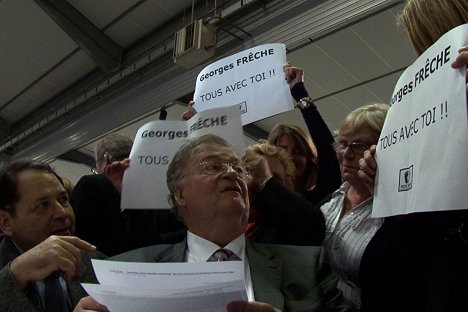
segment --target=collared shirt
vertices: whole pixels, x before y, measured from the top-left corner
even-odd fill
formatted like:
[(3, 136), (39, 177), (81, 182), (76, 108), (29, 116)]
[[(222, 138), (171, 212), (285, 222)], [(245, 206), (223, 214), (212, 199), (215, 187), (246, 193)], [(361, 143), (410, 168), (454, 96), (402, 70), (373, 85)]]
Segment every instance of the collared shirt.
[[(45, 307), (45, 284), (43, 280), (39, 280), (34, 282), (40, 298), (41, 300), (42, 306)], [(60, 276), (59, 278), (60, 284), (62, 288), (63, 294), (67, 299), (67, 303), (69, 307), (72, 307), (71, 299), (68, 293), (68, 290), (66, 282), (64, 278)], [(16, 248), (18, 250), (19, 254), (20, 255), (24, 253), (22, 249), (12, 240), (10, 238), (10, 240)]]
[(353, 304), (356, 308), (360, 309), (360, 296), (359, 267), (363, 253), (370, 240), (383, 223), (383, 218), (371, 218), (373, 198), (369, 198), (348, 212), (340, 218), (341, 213), (346, 197), (346, 193), (350, 186), (348, 182), (344, 182), (339, 189), (332, 194), (332, 199), (328, 202), (321, 206), (326, 222), (326, 230), (324, 244), (328, 251), (330, 256), (331, 266), (333, 270), (338, 276), (339, 280), (337, 286), (343, 293), (343, 296)]
[(191, 263), (206, 262), (214, 252), (220, 248), (225, 248), (230, 250), (236, 254), (244, 263), (244, 272), (245, 284), (247, 295), (249, 301), (255, 301), (249, 263), (246, 253), (246, 248), (245, 235), (241, 234), (227, 245), (223, 247), (218, 246), (212, 242), (207, 240), (188, 231), (187, 234), (187, 248), (185, 261)]

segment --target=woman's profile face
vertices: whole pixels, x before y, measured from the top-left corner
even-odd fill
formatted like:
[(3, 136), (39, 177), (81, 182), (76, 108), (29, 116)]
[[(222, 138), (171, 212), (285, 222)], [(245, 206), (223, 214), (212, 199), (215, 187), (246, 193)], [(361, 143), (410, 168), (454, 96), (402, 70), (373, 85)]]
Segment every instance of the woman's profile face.
[(276, 145), (284, 149), (294, 162), (296, 169), (295, 174), (295, 178), (297, 179), (301, 178), (304, 173), (307, 164), (307, 160), (305, 152), (298, 147), (295, 143), (292, 137), (286, 134), (281, 136), (280, 136), (278, 140)]
[(362, 128), (350, 132), (344, 135), (340, 135), (338, 138), (338, 142), (340, 143), (340, 147), (336, 149), (337, 157), (339, 161), (341, 172), (343, 179), (352, 184), (356, 182), (361, 183), (357, 173), (359, 169), (359, 159), (362, 158), (366, 149), (365, 146), (368, 148), (372, 145), (376, 143), (375, 132), (367, 128)]

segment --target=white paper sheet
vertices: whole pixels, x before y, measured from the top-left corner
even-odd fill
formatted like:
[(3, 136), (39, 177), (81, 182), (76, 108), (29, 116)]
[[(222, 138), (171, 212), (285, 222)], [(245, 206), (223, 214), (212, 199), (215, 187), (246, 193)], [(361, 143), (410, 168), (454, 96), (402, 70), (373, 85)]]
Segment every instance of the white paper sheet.
[(187, 287), (196, 287), (209, 284), (227, 282), (244, 279), (244, 261), (238, 261), (211, 262), (193, 263), (141, 263), (100, 260), (92, 259), (93, 268), (100, 284), (112, 286), (119, 286), (123, 285), (134, 288), (177, 288), (182, 286)]
[(247, 296), (244, 279), (244, 261), (211, 262), (197, 263), (142, 263), (99, 260), (92, 260), (93, 267), (100, 284), (82, 284), (89, 295), (102, 304), (106, 305), (112, 312), (127, 311), (137, 312), (156, 311), (173, 312), (180, 311), (225, 311), (227, 304), (232, 301), (247, 301)]
[(226, 106), (239, 105), (242, 115), (242, 125), (248, 124), (286, 111), (294, 109), (293, 101), (290, 92), (282, 67), (286, 60), (286, 49), (284, 44), (273, 43), (258, 46), (235, 54), (217, 61), (204, 68), (198, 75), (194, 94), (195, 108), (199, 111)]
[(378, 144), (376, 156), (378, 167), (373, 208), (373, 217), (382, 217), (417, 212), (468, 209), (468, 161), (468, 119), (466, 91), (466, 68), (455, 70), (450, 66), (458, 54), (458, 49), (468, 43), (468, 23), (454, 29), (443, 36), (411, 65), (400, 78), (396, 86), (391, 100), (392, 104), (387, 116)]
[(152, 289), (106, 286), (95, 284), (82, 284), (85, 290), (97, 301), (105, 305), (111, 312), (178, 312), (182, 311), (205, 312), (225, 312), (227, 304), (232, 301), (247, 301), (247, 297), (245, 289), (244, 282), (239, 280), (226, 283), (214, 284), (207, 286), (192, 288), (167, 289), (163, 290)]

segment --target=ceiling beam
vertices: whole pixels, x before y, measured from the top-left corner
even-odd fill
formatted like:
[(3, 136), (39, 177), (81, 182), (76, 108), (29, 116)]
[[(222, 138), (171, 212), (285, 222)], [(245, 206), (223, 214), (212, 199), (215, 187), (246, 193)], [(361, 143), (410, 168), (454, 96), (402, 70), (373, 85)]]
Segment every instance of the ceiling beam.
[(92, 157), (77, 150), (73, 149), (73, 150), (68, 151), (65, 153), (58, 156), (57, 158), (62, 160), (69, 161), (81, 164), (84, 164), (92, 168), (93, 167), (95, 166), (95, 161), (94, 157)]
[(11, 126), (6, 120), (1, 117), (0, 118), (0, 136), (2, 137), (6, 137), (8, 134), (10, 130)]
[(123, 49), (114, 41), (98, 28), (76, 9), (65, 0), (34, 0), (42, 10), (76, 42), (96, 63), (105, 73), (120, 67), (122, 57)]

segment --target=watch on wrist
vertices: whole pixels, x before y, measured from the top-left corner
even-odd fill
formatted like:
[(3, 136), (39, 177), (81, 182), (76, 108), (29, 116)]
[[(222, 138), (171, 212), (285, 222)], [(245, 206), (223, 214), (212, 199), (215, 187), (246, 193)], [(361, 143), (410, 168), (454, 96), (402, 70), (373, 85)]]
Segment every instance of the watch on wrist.
[(309, 97), (302, 97), (297, 103), (297, 107), (302, 110), (303, 109), (305, 109), (312, 105), (313, 105), (313, 100)]

